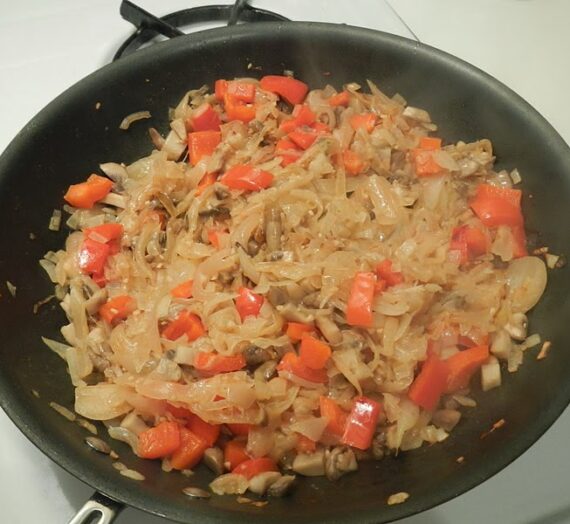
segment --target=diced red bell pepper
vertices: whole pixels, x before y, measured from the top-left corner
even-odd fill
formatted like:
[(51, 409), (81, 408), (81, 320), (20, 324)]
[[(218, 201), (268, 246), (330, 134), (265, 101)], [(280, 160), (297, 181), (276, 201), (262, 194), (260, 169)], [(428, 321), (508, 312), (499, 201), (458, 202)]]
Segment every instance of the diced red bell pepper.
[(476, 194), (477, 198), (498, 198), (506, 201), (514, 206), (521, 207), (522, 191), (520, 190), (500, 187), (489, 184), (481, 184), (477, 187)]
[(235, 81), (236, 80), (227, 82), (227, 86), (226, 93), (230, 96), (235, 100), (241, 102), (249, 103), (254, 102), (255, 96), (256, 88), (254, 84), (249, 82)]
[(211, 156), (221, 141), (221, 133), (217, 131), (208, 130), (210, 131), (199, 131), (188, 133), (188, 145), (189, 159), (193, 166), (195, 165), (201, 160), (206, 157)]
[(435, 409), (442, 395), (445, 391), (447, 387), (448, 369), (445, 361), (441, 361), (437, 355), (431, 353), (423, 364), (419, 373), (410, 387), (408, 393), (408, 398), (417, 405), (429, 411)]
[(103, 272), (100, 273), (95, 273), (91, 275), (91, 279), (101, 288), (105, 287), (107, 281)]
[(96, 283), (100, 286), (105, 285), (105, 279), (103, 275), (105, 270), (105, 265), (109, 256), (119, 252), (120, 249), (119, 240), (123, 233), (123, 227), (121, 224), (109, 223), (87, 228), (83, 232), (85, 239), (79, 251), (79, 267), (83, 272), (91, 276)]
[(205, 451), (208, 447), (208, 444), (200, 437), (187, 428), (180, 428), (180, 447), (174, 452), (170, 458), (171, 465), (174, 469), (179, 470), (191, 469), (199, 463), (202, 458)]
[(245, 287), (241, 287), (238, 291), (238, 296), (236, 299), (236, 306), (242, 322), (249, 316), (257, 317), (264, 303), (264, 299), (263, 295), (257, 294)]
[(229, 236), (227, 228), (219, 229), (221, 228), (212, 228), (207, 231), (208, 240), (216, 249), (220, 249), (223, 244), (225, 238)]
[(420, 140), (419, 148), (412, 150), (411, 153), (412, 158), (415, 164), (416, 172), (417, 176), (428, 176), (441, 174), (443, 170), (441, 166), (436, 162), (433, 156), (434, 151), (441, 149), (441, 139), (434, 137), (422, 137)]
[(232, 440), (227, 442), (224, 448), (224, 463), (230, 471), (234, 470), (238, 466), (251, 458), (246, 451), (246, 442), (242, 440)]
[(520, 205), (521, 195), (521, 191), (504, 188), (500, 188), (486, 184), (482, 184), (478, 186), (476, 196), (470, 203), (471, 208), (483, 223), (488, 227), (494, 227), (502, 225), (511, 226), (523, 226), (523, 218)]
[(215, 98), (220, 101), (223, 101), (224, 99), (225, 94), (227, 93), (228, 81), (223, 79), (219, 79), (215, 81)]
[(348, 107), (350, 98), (348, 91), (343, 91), (328, 98), (328, 102), (331, 107), (340, 107), (338, 106)]
[(289, 140), (285, 139), (280, 139), (277, 143), (275, 148), (276, 156), (281, 157), (281, 165), (285, 167), (286, 166), (297, 161), (302, 155), (302, 150), (294, 143)]
[(194, 368), (204, 373), (212, 375), (220, 373), (224, 373), (238, 371), (244, 368), (246, 364), (245, 359), (242, 354), (229, 356), (221, 355), (216, 353), (198, 352), (194, 360)]
[(384, 259), (376, 268), (376, 272), (379, 278), (385, 281), (387, 287), (389, 287), (400, 284), (404, 282), (404, 277), (401, 272), (397, 272), (392, 270), (392, 261), (389, 259)]
[(378, 278), (376, 284), (375, 283), (374, 293), (377, 294), (381, 293), (385, 290), (386, 290), (388, 286), (386, 280), (381, 279), (383, 278)]
[(486, 235), (478, 228), (464, 225), (453, 229), (450, 244), (450, 251), (459, 251), (460, 255), (460, 264), (464, 264), (475, 258), (488, 252), (489, 246), (489, 241)]
[(275, 150), (276, 156), (281, 157), (281, 165), (284, 167), (297, 161), (301, 156), (304, 152), (294, 143), (284, 137), (275, 144)]
[(441, 138), (433, 137), (421, 137), (419, 147), (423, 150), (430, 150), (432, 151), (437, 150), (441, 150), (442, 142)]
[(366, 163), (359, 154), (349, 149), (348, 149), (343, 152), (342, 159), (345, 170), (347, 175), (352, 176), (356, 176), (360, 174), (366, 167)]
[(342, 438), (343, 443), (361, 450), (365, 450), (369, 448), (371, 444), (381, 410), (381, 405), (377, 402), (369, 398), (363, 396), (356, 399), (348, 416)]
[(85, 182), (78, 184), (70, 185), (63, 198), (71, 205), (78, 208), (92, 208), (95, 203), (106, 197), (113, 187), (113, 182), (107, 178), (92, 174)]
[(299, 151), (299, 147), (293, 142), (287, 139), (283, 138), (284, 139), (281, 139), (277, 142), (275, 147), (276, 151), (289, 151), (293, 150), (295, 151)]
[(473, 327), (465, 334), (458, 334), (457, 345), (469, 348), (477, 346), (487, 346), (489, 342), (489, 335), (478, 328)]
[(98, 312), (100, 317), (109, 324), (113, 324), (128, 317), (136, 308), (136, 302), (133, 297), (126, 295), (119, 295), (121, 296), (116, 296), (110, 299), (100, 307)]
[(190, 124), (194, 132), (195, 131), (219, 131), (221, 122), (219, 115), (209, 103), (205, 102), (195, 110), (190, 118)]
[(196, 435), (201, 438), (207, 443), (208, 447), (214, 446), (220, 434), (220, 425), (211, 424), (201, 419), (198, 415), (192, 414), (185, 426), (192, 431)]
[(205, 334), (206, 331), (199, 317), (189, 311), (185, 310), (178, 314), (178, 316), (167, 325), (162, 332), (162, 336), (170, 340), (177, 340), (185, 334), (187, 337), (188, 341), (193, 341)]
[(414, 160), (416, 171), (417, 176), (428, 176), (437, 175), (442, 173), (442, 167), (437, 163), (433, 157), (433, 151), (417, 149), (412, 151), (412, 159)]
[(314, 370), (318, 370), (323, 369), (330, 358), (332, 353), (330, 346), (322, 341), (308, 334), (302, 336), (299, 352), (300, 361), (306, 366)]
[(243, 164), (232, 167), (223, 174), (219, 181), (224, 185), (232, 189), (237, 189), (249, 191), (258, 191), (269, 187), (273, 181), (273, 175), (269, 172), (248, 164)]
[(342, 436), (345, 428), (348, 415), (334, 400), (328, 397), (321, 396), (319, 400), (320, 411), (321, 417), (328, 418), (328, 423), (325, 429), (332, 434), (338, 436)]
[(297, 151), (291, 151), (289, 152), (285, 152), (278, 155), (281, 159), (280, 166), (285, 167), (291, 164), (296, 162), (301, 157), (301, 153)]
[(308, 149), (316, 140), (320, 135), (318, 131), (312, 128), (307, 127), (303, 128), (298, 128), (287, 135), (290, 140), (294, 143), (300, 148), (304, 150)]
[(85, 228), (83, 231), (86, 238), (90, 238), (98, 242), (107, 243), (122, 237), (124, 230), (123, 225), (116, 223), (107, 223), (102, 225)]
[(377, 116), (373, 113), (364, 113), (353, 115), (350, 119), (350, 125), (354, 130), (363, 129), (368, 133), (372, 132), (376, 123)]
[(110, 252), (110, 246), (106, 243), (98, 242), (89, 238), (85, 238), (79, 251), (78, 258), (79, 266), (83, 273), (90, 274), (95, 274), (102, 275), (104, 271), (104, 268)]
[(299, 453), (303, 453), (308, 454), (316, 452), (316, 442), (303, 434), (297, 433), (297, 441), (295, 446), (295, 450)]
[(146, 459), (153, 459), (167, 457), (178, 449), (181, 444), (181, 435), (179, 423), (168, 421), (163, 421), (156, 426), (140, 433), (138, 440), (138, 447), (137, 451), (139, 456)]
[(224, 97), (224, 105), (228, 121), (238, 120), (247, 123), (254, 119), (256, 115), (256, 109), (255, 105), (243, 103), (227, 93)]
[(313, 333), (315, 330), (314, 326), (306, 324), (295, 322), (288, 322), (286, 332), (287, 335), (292, 341), (297, 342), (302, 339), (303, 335)]
[(514, 226), (522, 226), (523, 220), (522, 214), (520, 208), (512, 204), (508, 201), (498, 198), (477, 198), (469, 204), (484, 225), (488, 227), (496, 227), (501, 225)]
[(268, 75), (261, 78), (260, 83), (261, 88), (263, 89), (277, 94), (291, 104), (298, 104), (302, 103), (309, 89), (308, 85), (301, 81), (288, 76)]
[(321, 369), (315, 370), (310, 368), (303, 363), (298, 355), (293, 352), (287, 352), (282, 358), (277, 368), (278, 371), (284, 371), (292, 374), (304, 380), (315, 383), (325, 383), (329, 378), (325, 369)]
[(483, 345), (462, 350), (448, 358), (445, 362), (447, 366), (448, 371), (446, 392), (452, 393), (467, 386), (472, 375), (489, 359), (489, 349), (487, 345)]
[(187, 420), (193, 417), (195, 415), (188, 409), (183, 407), (172, 405), (174, 404), (166, 403), (166, 411), (170, 413), (175, 417), (181, 419), (185, 419)]
[(172, 297), (177, 298), (181, 298), (186, 299), (192, 297), (193, 280), (190, 279), (179, 284), (172, 289), (170, 293)]
[(205, 174), (197, 185), (195, 195), (200, 196), (204, 191), (208, 187), (212, 185), (216, 182), (217, 178), (217, 173), (213, 172)]
[(232, 470), (232, 473), (242, 475), (248, 479), (248, 480), (262, 473), (272, 471), (278, 471), (277, 464), (271, 458), (265, 457), (260, 458), (254, 458), (242, 462)]
[(292, 118), (283, 122), (279, 127), (279, 129), (287, 133), (288, 133), (294, 130), (298, 127), (305, 126), (309, 126), (315, 123), (316, 118), (316, 114), (306, 105), (296, 105), (292, 113)]
[(376, 280), (376, 275), (371, 272), (358, 272), (355, 277), (352, 284), (347, 304), (346, 315), (347, 323), (354, 326), (367, 327), (371, 327), (373, 323), (372, 307), (372, 303), (374, 295)]

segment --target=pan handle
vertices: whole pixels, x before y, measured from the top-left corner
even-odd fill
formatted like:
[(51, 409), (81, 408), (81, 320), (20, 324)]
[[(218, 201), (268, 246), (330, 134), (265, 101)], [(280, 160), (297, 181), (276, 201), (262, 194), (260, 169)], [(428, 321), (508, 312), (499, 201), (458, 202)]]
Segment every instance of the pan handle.
[(178, 11), (159, 18), (144, 10), (129, 0), (122, 0), (120, 11), (121, 16), (136, 27), (137, 31), (124, 42), (113, 57), (113, 61), (133, 53), (144, 44), (150, 41), (159, 34), (172, 38), (185, 34), (176, 27), (189, 26), (206, 22), (226, 22), (230, 26), (235, 25), (239, 21), (245, 22), (268, 21), (288, 21), (287, 17), (249, 5), (248, 0), (233, 0), (233, 4), (219, 5), (204, 5)]
[[(122, 504), (107, 497), (96, 491), (92, 496), (69, 522), (68, 524), (85, 524), (89, 523), (98, 524), (111, 524), (124, 508)], [(92, 519), (97, 518), (97, 520)]]

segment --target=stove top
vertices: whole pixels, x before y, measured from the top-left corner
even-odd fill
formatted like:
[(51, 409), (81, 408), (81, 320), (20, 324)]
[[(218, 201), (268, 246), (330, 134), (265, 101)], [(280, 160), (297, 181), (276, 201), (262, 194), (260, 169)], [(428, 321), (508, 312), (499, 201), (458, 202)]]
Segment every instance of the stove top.
[[(456, 55), (489, 72), (524, 97), (545, 116), (566, 140), (570, 143), (570, 108), (564, 102), (570, 89), (570, 69), (565, 67), (570, 41), (567, 22), (570, 18), (570, 3), (563, 0), (547, 2), (514, 0), (466, 2), (454, 0), (355, 0), (344, 2), (320, 0), (257, 0), (249, 3), (255, 8), (274, 12), (289, 19), (342, 23), (376, 29), (419, 40)], [(118, 15), (118, 0), (28, 0), (4, 4), (0, 27), (0, 152), (15, 135), (42, 107), (72, 84), (112, 60), (120, 46), (133, 32), (132, 26)], [(513, 524), (570, 524), (570, 498), (568, 494), (570, 459), (566, 446), (570, 435), (570, 413), (568, 409), (554, 425), (529, 451), (500, 473), (477, 488), (437, 508), (402, 521), (407, 524), (492, 523)], [(92, 489), (60, 469), (30, 444), (0, 409), (0, 499), (2, 503), (2, 522), (13, 524), (45, 523), (52, 524), (67, 522), (92, 493)], [(159, 16), (208, 3), (188, 0), (171, 0), (166, 4), (159, 0), (138, 0), (140, 7)], [(122, 524), (165, 524), (165, 520), (128, 508), (117, 520)], [(199, 28), (211, 27), (209, 23), (201, 22)]]

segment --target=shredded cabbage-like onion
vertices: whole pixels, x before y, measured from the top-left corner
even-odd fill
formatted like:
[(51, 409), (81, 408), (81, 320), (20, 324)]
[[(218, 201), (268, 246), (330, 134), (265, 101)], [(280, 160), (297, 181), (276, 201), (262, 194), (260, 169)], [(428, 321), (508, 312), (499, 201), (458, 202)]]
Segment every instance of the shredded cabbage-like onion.
[[(443, 441), (461, 417), (460, 409), (475, 406), (466, 383), (432, 401), (423, 397), (419, 379), (428, 358), (455, 361), (457, 354), (492, 341), (491, 350), (514, 372), (522, 363), (525, 350), (541, 342), (538, 335), (528, 336), (526, 312), (537, 304), (547, 285), (547, 266), (536, 256), (524, 256), (524, 231), (510, 221), (496, 225), (475, 212), (481, 184), (494, 193), (505, 191), (513, 199), (512, 185), (521, 181), (518, 172), (495, 171), (492, 144), (487, 140), (443, 145), (427, 133), (438, 130), (426, 110), (408, 106), (401, 95), (389, 96), (369, 81), (369, 94), (352, 82), (340, 97), (332, 86), (311, 91), (293, 110), (254, 79), (239, 80), (242, 99), (232, 111), (230, 94), (221, 101), (204, 86), (187, 92), (171, 112), (168, 130), (149, 129), (151, 153), (126, 166), (119, 158), (99, 166), (113, 183), (113, 190), (88, 209), (64, 206), (72, 231), (63, 250), (47, 253), (40, 263), (53, 283), (69, 322), (60, 329), (67, 344), (44, 338), (44, 343), (66, 361), (75, 391), (75, 411), (83, 417), (107, 423), (111, 437), (127, 442), (138, 455), (151, 456), (143, 447), (158, 424), (199, 429), (195, 419), (223, 427), (222, 434), (245, 431), (235, 424), (247, 424), (247, 436), (237, 436), (252, 457), (292, 463), (298, 452), (307, 460), (326, 456), (327, 475), (336, 479), (343, 455), (338, 445), (353, 446), (378, 458), (387, 450), (406, 450)], [(231, 474), (221, 476), (210, 485), (216, 493), (243, 493), (249, 486), (244, 476)], [(492, 355), (477, 373), (484, 390), (501, 385), (500, 362)], [(205, 131), (211, 142), (206, 150), (188, 146), (188, 132)], [(170, 451), (160, 456), (165, 470), (186, 468)], [(137, 111), (121, 123), (122, 130), (151, 113)]]

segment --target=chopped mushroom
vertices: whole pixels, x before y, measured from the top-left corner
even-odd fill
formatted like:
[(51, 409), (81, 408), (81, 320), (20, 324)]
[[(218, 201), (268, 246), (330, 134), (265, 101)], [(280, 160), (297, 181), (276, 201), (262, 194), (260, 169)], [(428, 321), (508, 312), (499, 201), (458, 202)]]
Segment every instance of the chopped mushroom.
[(250, 239), (247, 244), (247, 254), (252, 257), (254, 257), (259, 253), (261, 246), (260, 244), (253, 239)]
[(268, 472), (260, 473), (249, 480), (249, 490), (259, 495), (263, 495), (273, 484), (281, 478), (281, 474), (273, 471)]
[(442, 409), (434, 412), (432, 417), (432, 421), (434, 425), (447, 431), (451, 431), (457, 424), (461, 418), (461, 414), (459, 411), (452, 409)]
[(500, 366), (498, 361), (496, 357), (491, 356), (487, 363), (483, 364), (481, 368), (481, 382), (483, 391), (487, 391), (501, 385), (501, 373)]
[(410, 495), (408, 493), (404, 492), (400, 492), (390, 496), (387, 501), (387, 505), (392, 505), (399, 504), (404, 502), (408, 499)]
[(206, 466), (211, 470), (217, 475), (223, 474), (224, 470), (224, 456), (223, 452), (220, 448), (216, 447), (206, 449), (204, 453), (203, 460)]
[(317, 315), (315, 322), (317, 326), (323, 335), (329, 343), (336, 345), (342, 342), (342, 335), (339, 328), (336, 324), (330, 317), (328, 312), (323, 315)]
[(248, 366), (258, 366), (272, 359), (275, 355), (270, 349), (266, 348), (262, 348), (254, 345), (250, 345), (244, 350), (243, 355)]
[(243, 494), (247, 489), (249, 484), (247, 480), (243, 475), (230, 473), (219, 476), (210, 483), (210, 488), (216, 495), (222, 495)]
[(520, 341), (524, 340), (527, 336), (528, 321), (527, 316), (523, 313), (518, 312), (513, 314), (504, 328), (511, 337), (516, 340)]
[(544, 255), (545, 257), (546, 264), (549, 269), (555, 269), (560, 258), (559, 256), (553, 254), (547, 253)]
[(85, 438), (86, 444), (92, 449), (100, 453), (105, 454), (110, 454), (111, 450), (110, 446), (105, 442), (99, 438), (91, 436)]
[(274, 497), (281, 497), (288, 493), (293, 485), (296, 477), (293, 475), (282, 475), (277, 481), (270, 486), (267, 492), (268, 495)]
[(255, 370), (254, 375), (255, 378), (263, 381), (267, 381), (276, 376), (277, 372), (277, 361), (273, 360), (266, 362), (262, 364)]
[(285, 319), (289, 321), (298, 322), (306, 324), (310, 324), (314, 322), (315, 318), (314, 314), (308, 309), (302, 306), (296, 306), (290, 303), (281, 306), (277, 306), (278, 311)]
[(201, 498), (206, 499), (211, 497), (211, 494), (204, 490), (200, 488), (190, 486), (185, 488), (181, 491), (187, 496), (193, 498)]
[(504, 360), (508, 359), (512, 349), (512, 341), (508, 332), (502, 329), (496, 333), (492, 341), (490, 348), (490, 352), (498, 358)]
[(323, 449), (320, 449), (310, 454), (299, 453), (294, 459), (292, 468), (295, 472), (305, 476), (321, 476), (325, 474), (325, 453)]
[(350, 448), (342, 447), (336, 447), (331, 450), (327, 450), (325, 454), (325, 474), (329, 480), (336, 480), (346, 473), (357, 470), (358, 466), (354, 452)]
[(379, 460), (383, 458), (387, 453), (388, 449), (386, 443), (386, 432), (381, 432), (376, 435), (373, 439), (371, 447), (371, 452), (374, 459)]

